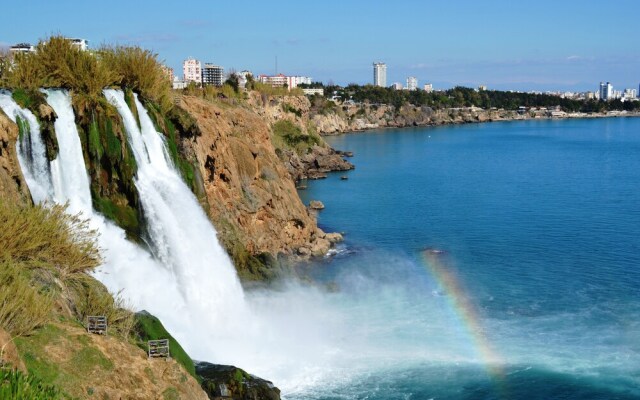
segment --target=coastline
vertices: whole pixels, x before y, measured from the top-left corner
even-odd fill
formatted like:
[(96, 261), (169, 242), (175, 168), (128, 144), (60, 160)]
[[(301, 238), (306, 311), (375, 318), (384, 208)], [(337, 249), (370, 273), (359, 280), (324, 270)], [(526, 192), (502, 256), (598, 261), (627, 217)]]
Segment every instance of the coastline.
[[(541, 120), (589, 119), (600, 118), (617, 118), (640, 117), (640, 112), (626, 111), (612, 111), (604, 113), (566, 113), (561, 111), (531, 110), (524, 112), (513, 110), (487, 110), (470, 107), (466, 108), (433, 110), (427, 107), (404, 106), (397, 114), (391, 114), (387, 106), (381, 106), (375, 109), (371, 106), (359, 107), (354, 112), (354, 106), (342, 108), (343, 113), (338, 113), (330, 115), (316, 115), (311, 118), (322, 136), (358, 133), (374, 130), (398, 128), (437, 126), (493, 122)], [(356, 114), (359, 118), (353, 118)]]

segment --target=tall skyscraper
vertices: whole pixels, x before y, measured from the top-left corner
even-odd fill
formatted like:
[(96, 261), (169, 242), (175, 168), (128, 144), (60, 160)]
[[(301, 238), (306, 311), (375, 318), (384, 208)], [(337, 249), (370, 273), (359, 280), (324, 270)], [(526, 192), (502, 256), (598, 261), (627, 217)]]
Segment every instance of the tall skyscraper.
[(599, 91), (600, 99), (603, 100), (607, 101), (612, 99), (613, 97), (613, 86), (608, 81), (606, 84), (602, 82), (600, 82), (600, 89)]
[(373, 82), (374, 86), (386, 87), (386, 73), (387, 67), (385, 63), (379, 62), (375, 62), (373, 65)]
[(416, 77), (411, 77), (411, 76), (407, 78), (406, 87), (407, 85), (407, 90), (412, 91), (418, 90), (417, 89), (418, 85), (418, 81)]

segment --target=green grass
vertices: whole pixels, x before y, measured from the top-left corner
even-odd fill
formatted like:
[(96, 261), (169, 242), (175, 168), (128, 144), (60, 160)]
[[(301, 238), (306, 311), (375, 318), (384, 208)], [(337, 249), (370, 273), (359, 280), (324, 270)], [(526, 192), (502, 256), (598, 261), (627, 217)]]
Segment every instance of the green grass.
[(193, 361), (175, 338), (173, 338), (163, 325), (159, 319), (152, 315), (146, 312), (140, 312), (135, 314), (135, 319), (136, 323), (134, 329), (138, 346), (147, 351), (147, 340), (169, 339), (170, 356), (185, 368), (188, 373), (197, 378)]
[(10, 369), (0, 369), (0, 399), (7, 400), (53, 400), (62, 399), (59, 390), (54, 387), (42, 383), (35, 377), (30, 375), (26, 375), (19, 371)]
[(50, 318), (53, 305), (53, 298), (50, 294), (41, 291), (32, 284), (27, 269), (18, 263), (11, 261), (0, 261), (0, 325), (14, 336), (23, 336), (31, 334), (34, 330), (46, 323)]
[[(59, 388), (65, 398), (73, 398), (70, 393), (78, 393), (85, 384), (87, 376), (96, 373), (105, 373), (113, 370), (114, 365), (98, 348), (93, 346), (86, 336), (72, 336), (65, 330), (53, 325), (48, 325), (29, 337), (17, 338), (15, 342), (30, 375), (35, 376), (45, 384)], [(65, 354), (71, 356), (67, 359), (59, 360), (52, 360), (47, 352), (48, 346), (54, 346)]]

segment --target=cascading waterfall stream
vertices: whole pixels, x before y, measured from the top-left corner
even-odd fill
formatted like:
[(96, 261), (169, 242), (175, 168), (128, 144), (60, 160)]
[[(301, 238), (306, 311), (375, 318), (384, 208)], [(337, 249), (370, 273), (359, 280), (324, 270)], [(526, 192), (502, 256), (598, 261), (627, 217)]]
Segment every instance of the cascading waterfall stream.
[(0, 91), (0, 106), (13, 122), (17, 123), (19, 117), (28, 126), (28, 132), (24, 132), (17, 142), (17, 149), (18, 160), (31, 193), (34, 201), (39, 203), (51, 198), (53, 194), (53, 189), (48, 161), (46, 155), (46, 148), (41, 136), (40, 126), (36, 117), (28, 110), (20, 108), (12, 98), (11, 93)]
[[(135, 183), (139, 193), (149, 232), (150, 248), (176, 279), (165, 284), (176, 284), (189, 310), (183, 314), (175, 314), (162, 320), (166, 326), (182, 340), (193, 357), (220, 363), (231, 363), (276, 380), (278, 385), (297, 384), (292, 382), (308, 381), (329, 365), (336, 348), (324, 345), (331, 331), (338, 332), (336, 325), (340, 318), (331, 314), (313, 315), (308, 311), (320, 302), (316, 290), (289, 297), (291, 292), (273, 296), (249, 298), (247, 303), (231, 261), (216, 239), (216, 232), (194, 196), (183, 181), (168, 155), (162, 135), (157, 132), (147, 112), (135, 96), (135, 104), (140, 121), (139, 126), (121, 91), (105, 90), (105, 96), (118, 110), (123, 120), (138, 167)], [(117, 281), (111, 289), (135, 290), (140, 284), (116, 273)], [(185, 333), (185, 321), (190, 318), (193, 323), (189, 332)], [(155, 295), (144, 301), (151, 304), (157, 300)]]
[[(136, 310), (145, 309), (159, 317), (192, 357), (216, 363), (237, 365), (253, 373), (270, 379), (286, 393), (348, 381), (350, 376), (384, 366), (404, 365), (410, 360), (468, 360), (469, 350), (459, 344), (467, 339), (459, 335), (438, 339), (437, 331), (449, 322), (434, 303), (428, 310), (412, 306), (415, 302), (400, 289), (382, 291), (372, 287), (359, 299), (341, 294), (327, 295), (319, 290), (292, 285), (280, 291), (243, 292), (230, 260), (216, 239), (216, 232), (192, 193), (181, 179), (167, 152), (162, 135), (157, 132), (145, 109), (135, 97), (135, 103), (140, 125), (126, 103), (122, 91), (105, 90), (105, 95), (121, 115), (138, 167), (135, 183), (139, 193), (149, 237), (147, 241), (154, 256), (127, 240), (124, 231), (91, 209), (90, 187), (69, 94), (63, 91), (46, 90), (47, 100), (58, 116), (55, 126), (60, 150), (57, 158), (51, 164), (53, 185), (47, 200), (68, 203), (72, 212), (81, 212), (100, 233), (99, 243), (106, 261), (94, 275), (114, 293), (121, 292)], [(36, 155), (30, 164), (48, 163), (43, 152)], [(47, 173), (39, 173), (35, 181), (46, 180)], [(424, 332), (432, 332), (432, 340), (424, 341)], [(422, 322), (424, 313), (431, 316), (427, 325)], [(410, 338), (407, 342), (398, 342), (397, 337)], [(398, 321), (389, 321), (390, 311)], [(359, 280), (356, 286), (362, 287), (363, 282)]]

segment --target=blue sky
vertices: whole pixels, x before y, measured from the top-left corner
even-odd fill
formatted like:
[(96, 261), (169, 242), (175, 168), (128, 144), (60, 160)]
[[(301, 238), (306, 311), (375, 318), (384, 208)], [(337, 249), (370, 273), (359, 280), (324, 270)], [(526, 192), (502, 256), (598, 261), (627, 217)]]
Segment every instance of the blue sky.
[(437, 89), (459, 85), (474, 86), (485, 84), (491, 88), (522, 90), (595, 90), (601, 80), (612, 82), (615, 88), (637, 87), (640, 82), (640, 0), (547, 0), (525, 1), (514, 0), (382, 1), (240, 1), (194, 0), (179, 2), (119, 0), (101, 1), (36, 0), (26, 2), (6, 1), (0, 7), (3, 17), (0, 26), (0, 45), (33, 42), (54, 33), (89, 39), (93, 48), (102, 44), (135, 44), (153, 50), (163, 60), (181, 74), (181, 61), (189, 56), (238, 70), (248, 69), (256, 73), (274, 73), (276, 55), (281, 73), (311, 76), (314, 80), (331, 81), (339, 84), (372, 82), (372, 61), (385, 61), (388, 66), (388, 84), (405, 81), (407, 76), (417, 76), (420, 85), (431, 81)]

